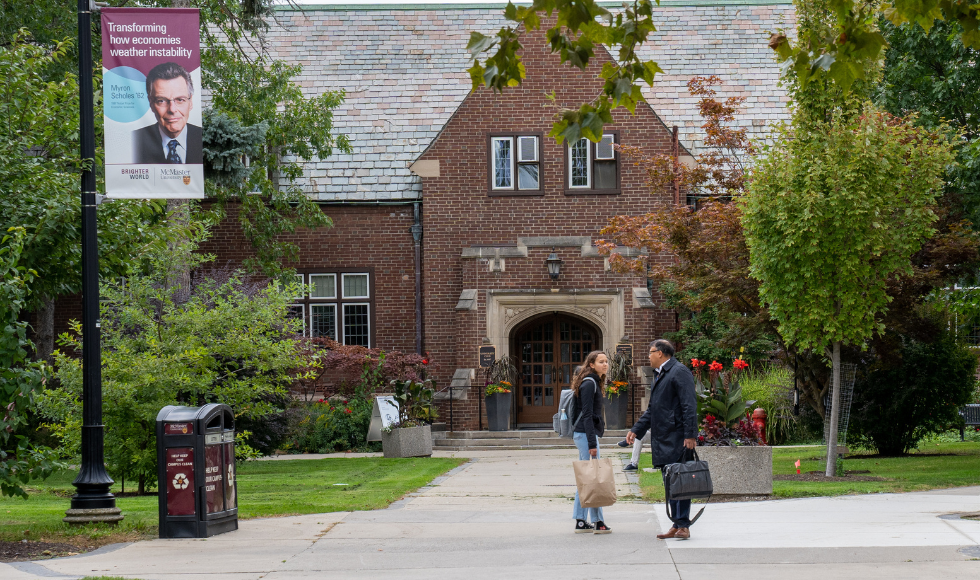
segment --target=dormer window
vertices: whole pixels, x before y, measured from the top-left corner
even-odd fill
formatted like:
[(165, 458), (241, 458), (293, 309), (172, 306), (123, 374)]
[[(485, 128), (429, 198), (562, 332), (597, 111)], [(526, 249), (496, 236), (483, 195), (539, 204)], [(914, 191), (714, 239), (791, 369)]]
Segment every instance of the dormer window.
[(489, 187), (491, 195), (541, 194), (543, 190), (541, 167), (541, 135), (501, 134), (492, 134), (489, 140)]

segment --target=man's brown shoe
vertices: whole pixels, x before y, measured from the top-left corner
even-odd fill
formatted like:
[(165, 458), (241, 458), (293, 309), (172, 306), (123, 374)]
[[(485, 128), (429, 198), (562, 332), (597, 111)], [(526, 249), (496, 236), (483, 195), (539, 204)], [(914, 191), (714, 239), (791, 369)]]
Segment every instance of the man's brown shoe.
[(690, 539), (690, 533), (688, 528), (679, 528), (674, 535), (675, 538), (680, 539)]
[(663, 539), (674, 538), (678, 532), (678, 528), (670, 528), (667, 533), (657, 535), (657, 539)]

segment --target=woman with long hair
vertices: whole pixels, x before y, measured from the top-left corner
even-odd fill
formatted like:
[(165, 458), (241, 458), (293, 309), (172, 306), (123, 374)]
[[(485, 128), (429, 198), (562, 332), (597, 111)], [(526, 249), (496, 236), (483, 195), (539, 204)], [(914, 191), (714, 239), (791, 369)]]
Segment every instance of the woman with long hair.
[[(579, 411), (579, 416), (573, 428), (573, 440), (579, 452), (579, 460), (585, 460), (592, 458), (600, 459), (598, 440), (604, 433), (604, 419), (602, 397), (609, 364), (608, 358), (603, 351), (592, 351), (576, 372), (571, 382), (571, 388), (576, 398), (576, 407)], [(576, 520), (575, 533), (609, 534), (612, 530), (603, 521), (602, 508), (582, 508), (577, 490), (573, 506), (573, 516)]]

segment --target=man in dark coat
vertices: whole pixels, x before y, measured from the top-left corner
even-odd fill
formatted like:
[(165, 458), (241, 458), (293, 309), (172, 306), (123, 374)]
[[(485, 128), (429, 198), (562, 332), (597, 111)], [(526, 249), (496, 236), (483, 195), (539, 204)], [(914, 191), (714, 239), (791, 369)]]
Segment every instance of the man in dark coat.
[[(186, 124), (186, 155), (181, 157), (179, 147), (175, 147), (175, 155), (169, 156), (169, 140), (164, 143), (163, 135), (157, 123), (140, 129), (133, 132), (133, 146), (136, 152), (136, 163), (145, 164), (163, 164), (174, 163), (197, 164), (203, 163), (202, 139), (202, 127)], [(172, 156), (173, 160), (167, 159)]]
[[(682, 461), (687, 453), (695, 447), (698, 430), (695, 382), (692, 374), (688, 368), (673, 358), (675, 348), (668, 340), (659, 339), (650, 344), (649, 357), (650, 365), (656, 370), (656, 378), (651, 390), (648, 408), (626, 436), (629, 445), (637, 438), (642, 438), (650, 429), (653, 465), (657, 468)], [(670, 505), (674, 518), (674, 525), (667, 533), (658, 535), (659, 539), (673, 538), (686, 539), (690, 537), (690, 500), (671, 500)]]
[(139, 164), (203, 164), (202, 137), (202, 128), (188, 123), (193, 104), (194, 88), (190, 74), (178, 63), (168, 62), (155, 66), (148, 74), (146, 80), (147, 97), (152, 111), (157, 120), (155, 124), (137, 130), (132, 133), (135, 162)]

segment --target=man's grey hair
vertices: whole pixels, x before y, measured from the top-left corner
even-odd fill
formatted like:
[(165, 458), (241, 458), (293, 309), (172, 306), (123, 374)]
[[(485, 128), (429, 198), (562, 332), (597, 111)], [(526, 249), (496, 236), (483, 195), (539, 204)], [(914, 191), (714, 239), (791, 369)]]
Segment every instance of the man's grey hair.
[(183, 78), (186, 82), (190, 96), (194, 96), (194, 88), (192, 79), (189, 73), (179, 64), (172, 62), (166, 62), (158, 65), (151, 69), (147, 76), (146, 81), (147, 98), (150, 99), (152, 91), (151, 88), (153, 83), (157, 80), (171, 80), (177, 78)]
[(665, 339), (657, 339), (650, 343), (650, 348), (653, 348), (661, 352), (665, 355), (669, 357), (673, 357), (675, 353), (675, 349), (673, 344), (669, 341)]

